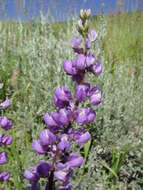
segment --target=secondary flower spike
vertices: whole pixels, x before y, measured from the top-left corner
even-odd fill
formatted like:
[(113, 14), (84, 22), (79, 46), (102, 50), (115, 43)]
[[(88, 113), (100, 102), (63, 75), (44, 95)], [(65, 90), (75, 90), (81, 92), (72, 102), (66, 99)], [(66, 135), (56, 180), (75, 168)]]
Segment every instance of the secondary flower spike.
[[(3, 182), (9, 180), (10, 176), (10, 174), (6, 171), (1, 171), (1, 165), (3, 165), (7, 163), (8, 157), (7, 153), (3, 150), (3, 152), (0, 152), (0, 182)], [(3, 115), (1, 116), (0, 117), (0, 127), (6, 131), (11, 129), (13, 124), (12, 125), (12, 121), (7, 118), (7, 117)], [(3, 149), (7, 146), (11, 145), (12, 143), (12, 137), (5, 134), (0, 134), (0, 147), (4, 148)], [(3, 102), (0, 103), (0, 110), (3, 110), (8, 108), (10, 104), (10, 101), (7, 95), (6, 98)], [(0, 83), (0, 89), (4, 88), (3, 87), (2, 83)]]
[[(29, 181), (31, 190), (40, 190), (40, 186), (41, 178), (44, 178), (43, 183), (45, 182), (44, 186), (44, 190), (71, 190), (72, 188), (71, 179), (74, 174), (75, 168), (79, 168), (84, 164), (84, 159), (78, 152), (73, 150), (73, 142), (76, 146), (84, 146), (92, 138), (89, 132), (85, 129), (85, 125), (92, 125), (94, 128), (94, 121), (96, 117), (96, 106), (93, 106), (101, 104), (102, 100), (102, 92), (98, 88), (96, 84), (93, 88), (89, 81), (86, 81), (86, 75), (91, 72), (93, 78), (101, 74), (102, 70), (102, 66), (100, 62), (95, 59), (94, 53), (90, 49), (97, 38), (97, 32), (94, 30), (89, 30), (89, 19), (91, 14), (91, 10), (80, 10), (80, 20), (78, 21), (77, 28), (80, 36), (73, 37), (71, 47), (76, 54), (73, 60), (68, 59), (64, 61), (63, 68), (67, 75), (70, 76), (72, 81), (75, 82), (75, 89), (70, 90), (68, 87), (64, 86), (56, 88), (54, 94), (53, 99), (55, 106), (54, 110), (49, 113), (45, 113), (43, 119), (46, 125), (44, 129), (40, 133), (38, 138), (32, 141), (32, 149), (37, 153), (43, 156), (45, 154), (45, 158), (48, 158), (48, 160), (41, 160), (36, 167), (34, 166), (24, 172), (24, 177)], [(84, 104), (87, 107), (83, 107)]]

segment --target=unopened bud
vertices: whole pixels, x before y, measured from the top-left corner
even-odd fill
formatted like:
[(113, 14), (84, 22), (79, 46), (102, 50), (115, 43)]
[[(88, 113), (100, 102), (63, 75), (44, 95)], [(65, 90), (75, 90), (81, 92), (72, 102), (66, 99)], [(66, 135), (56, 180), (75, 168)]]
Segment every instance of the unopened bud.
[(86, 18), (89, 19), (91, 15), (91, 9), (87, 9), (89, 10), (86, 10)]
[(84, 28), (83, 27), (82, 20), (80, 19), (77, 24), (77, 27), (80, 34), (82, 32)]
[(88, 20), (86, 20), (84, 26), (84, 31), (87, 32), (89, 28), (89, 24)]
[(80, 11), (80, 18), (83, 19), (84, 19), (84, 17), (85, 13), (83, 12), (85, 12), (82, 8)]

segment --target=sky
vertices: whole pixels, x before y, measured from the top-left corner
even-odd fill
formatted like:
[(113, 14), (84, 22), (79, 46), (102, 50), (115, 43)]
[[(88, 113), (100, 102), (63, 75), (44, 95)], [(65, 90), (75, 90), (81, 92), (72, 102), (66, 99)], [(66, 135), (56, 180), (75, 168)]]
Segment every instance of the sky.
[(119, 1), (121, 2), (125, 2), (123, 6), (126, 11), (130, 11), (136, 8), (138, 3), (138, 8), (142, 10), (143, 10), (143, 0), (2, 0), (0, 2), (0, 19), (13, 20), (30, 20), (31, 18), (35, 18), (39, 19), (40, 15), (40, 11), (42, 11), (45, 16), (47, 12), (52, 16), (53, 20), (58, 21), (63, 21), (67, 19), (70, 19), (74, 14), (78, 14), (80, 9), (85, 9), (90, 8), (92, 12), (93, 15), (96, 14), (100, 13), (102, 3), (104, 3), (105, 10), (105, 14), (113, 13), (118, 11), (119, 10), (119, 6), (117, 8), (117, 4), (119, 5)]

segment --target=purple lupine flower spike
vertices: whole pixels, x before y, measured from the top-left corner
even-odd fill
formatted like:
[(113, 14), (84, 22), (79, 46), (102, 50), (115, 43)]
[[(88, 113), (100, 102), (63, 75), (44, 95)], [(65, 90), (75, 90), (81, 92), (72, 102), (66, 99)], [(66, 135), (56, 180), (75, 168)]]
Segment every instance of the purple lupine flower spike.
[[(77, 26), (79, 32), (83, 38), (74, 37), (72, 40), (72, 49), (78, 54), (74, 60), (66, 60), (64, 63), (64, 70), (67, 75), (71, 76), (71, 78), (76, 84), (74, 99), (71, 92), (68, 88), (64, 86), (56, 88), (53, 98), (54, 102), (56, 106), (56, 111), (51, 111), (51, 114), (46, 113), (43, 118), (47, 128), (41, 131), (38, 139), (32, 141), (32, 148), (39, 154), (45, 154), (49, 156), (51, 162), (47, 162), (43, 160), (35, 167), (31, 169), (25, 171), (24, 175), (27, 180), (31, 183), (30, 190), (39, 190), (41, 186), (37, 186), (39, 179), (42, 178), (48, 179), (45, 183), (45, 190), (72, 190), (72, 184), (70, 183), (70, 179), (73, 175), (74, 169), (81, 167), (84, 161), (83, 157), (76, 152), (71, 153), (72, 141), (73, 141), (81, 147), (91, 139), (90, 133), (83, 128), (83, 124), (84, 125), (90, 124), (95, 121), (96, 113), (91, 107), (82, 108), (82, 102), (87, 100), (92, 105), (99, 105), (101, 102), (101, 98), (102, 94), (99, 90), (97, 86), (90, 89), (90, 83), (85, 82), (85, 77), (88, 72), (90, 72), (97, 76), (101, 73), (102, 69), (101, 63), (97, 61), (93, 54), (90, 50), (91, 43), (95, 41), (97, 37), (97, 34), (95, 30), (89, 30), (88, 20), (90, 16), (90, 10), (80, 10), (80, 19)], [(7, 120), (5, 119), (2, 123), (1, 118), (0, 123), (1, 126), (6, 126)], [(73, 127), (74, 123), (78, 124), (77, 129)], [(0, 135), (0, 143), (2, 143), (2, 137)], [(6, 140), (3, 142), (7, 142)]]

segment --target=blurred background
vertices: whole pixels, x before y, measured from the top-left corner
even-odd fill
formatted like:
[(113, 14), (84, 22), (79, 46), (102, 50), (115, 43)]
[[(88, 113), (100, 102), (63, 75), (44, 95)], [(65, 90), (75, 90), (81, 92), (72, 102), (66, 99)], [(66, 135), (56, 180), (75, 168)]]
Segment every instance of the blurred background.
[(75, 14), (78, 13), (81, 8), (89, 8), (92, 10), (92, 14), (96, 14), (100, 12), (101, 10), (101, 4), (104, 3), (105, 7), (105, 14), (112, 14), (116, 12), (127, 11), (138, 10), (142, 10), (143, 8), (143, 0), (1, 0), (0, 3), (0, 19), (13, 20), (17, 19), (16, 20), (20, 19), (25, 20), (29, 20), (32, 18), (37, 18), (37, 20), (40, 16), (41, 11), (44, 15), (49, 14), (50, 14), (53, 19), (54, 20), (59, 21), (63, 21), (70, 18)]

